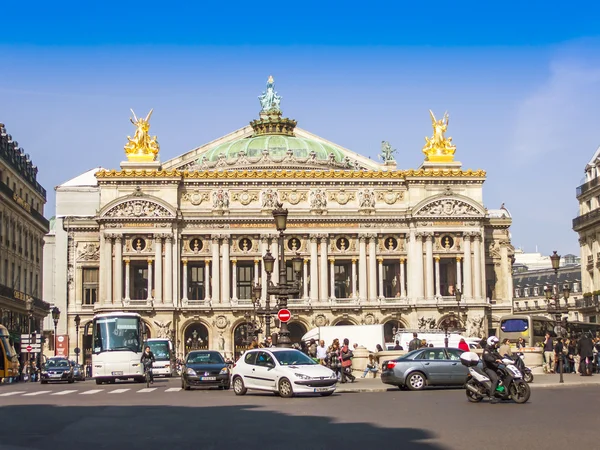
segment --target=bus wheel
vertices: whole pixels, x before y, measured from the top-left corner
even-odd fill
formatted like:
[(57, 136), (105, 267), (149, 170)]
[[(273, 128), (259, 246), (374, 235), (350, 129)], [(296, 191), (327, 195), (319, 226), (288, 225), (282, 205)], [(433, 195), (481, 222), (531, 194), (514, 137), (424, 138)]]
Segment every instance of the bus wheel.
[(95, 380), (97, 385), (101, 385), (102, 384), (102, 380), (98, 379)]

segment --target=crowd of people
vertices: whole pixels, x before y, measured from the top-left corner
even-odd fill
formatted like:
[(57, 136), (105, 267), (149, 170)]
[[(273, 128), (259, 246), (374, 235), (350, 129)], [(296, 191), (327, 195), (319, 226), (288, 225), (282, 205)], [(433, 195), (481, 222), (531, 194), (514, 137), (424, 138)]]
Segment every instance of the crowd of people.
[(558, 373), (560, 370), (560, 364), (562, 361), (563, 372), (578, 374), (583, 376), (590, 375), (594, 372), (600, 373), (600, 365), (599, 361), (600, 347), (600, 338), (593, 337), (589, 334), (585, 333), (578, 337), (572, 337), (563, 339), (559, 337), (553, 339), (548, 332), (543, 343), (544, 357), (544, 371), (547, 373)]

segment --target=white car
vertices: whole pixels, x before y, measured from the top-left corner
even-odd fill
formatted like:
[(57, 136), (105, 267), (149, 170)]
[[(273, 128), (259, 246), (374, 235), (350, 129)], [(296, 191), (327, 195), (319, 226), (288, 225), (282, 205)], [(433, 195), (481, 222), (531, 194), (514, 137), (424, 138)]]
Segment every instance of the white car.
[(262, 390), (278, 393), (281, 397), (288, 398), (297, 394), (312, 393), (317, 393), (323, 396), (330, 396), (336, 390), (337, 377), (335, 373), (328, 368), (317, 363), (312, 359), (298, 350), (285, 348), (263, 348), (250, 350), (243, 354), (236, 363), (231, 371), (233, 389), (236, 395), (245, 395), (248, 389)]

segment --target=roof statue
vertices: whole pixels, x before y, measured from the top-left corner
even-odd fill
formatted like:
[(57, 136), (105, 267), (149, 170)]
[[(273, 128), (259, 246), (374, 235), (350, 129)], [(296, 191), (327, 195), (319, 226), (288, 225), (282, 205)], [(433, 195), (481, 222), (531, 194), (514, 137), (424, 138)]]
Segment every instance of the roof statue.
[(151, 109), (146, 118), (142, 117), (138, 118), (133, 110), (131, 111), (134, 117), (129, 119), (136, 127), (136, 131), (133, 139), (129, 136), (127, 137), (128, 141), (124, 148), (128, 161), (137, 162), (149, 162), (156, 161), (159, 151), (159, 146), (156, 136), (150, 136), (148, 132), (150, 127), (149, 121), (154, 109)]
[(280, 104), (281, 98), (274, 89), (274, 80), (272, 76), (269, 76), (267, 83), (266, 90), (259, 98), (261, 105), (261, 112), (267, 113), (270, 112), (280, 112)]
[(382, 141), (381, 146), (381, 154), (378, 155), (380, 159), (382, 159), (384, 163), (387, 162), (391, 161), (395, 161), (394, 154), (398, 150), (392, 148), (388, 141)]
[(454, 160), (454, 155), (456, 148), (452, 143), (452, 137), (445, 137), (445, 133), (447, 130), (449, 119), (449, 114), (446, 112), (441, 120), (437, 120), (433, 112), (429, 110), (432, 122), (433, 131), (433, 135), (431, 138), (425, 137), (427, 143), (422, 150), (425, 155), (425, 160), (432, 162), (450, 162)]

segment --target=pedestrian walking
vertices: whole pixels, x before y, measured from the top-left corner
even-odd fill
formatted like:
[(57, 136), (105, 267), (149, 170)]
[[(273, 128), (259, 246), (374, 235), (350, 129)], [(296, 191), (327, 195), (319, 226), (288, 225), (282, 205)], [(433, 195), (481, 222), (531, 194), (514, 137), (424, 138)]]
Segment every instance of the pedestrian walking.
[(550, 333), (546, 333), (543, 348), (544, 352), (545, 368), (546, 373), (554, 373), (554, 361), (555, 363), (554, 354), (554, 345), (553, 340), (550, 335)]
[(352, 373), (352, 363), (353, 353), (349, 346), (349, 339), (345, 337), (344, 341), (344, 345), (340, 351), (340, 356), (342, 369), (341, 370), (341, 383), (345, 383), (347, 377), (351, 382), (355, 382), (355, 377)]

